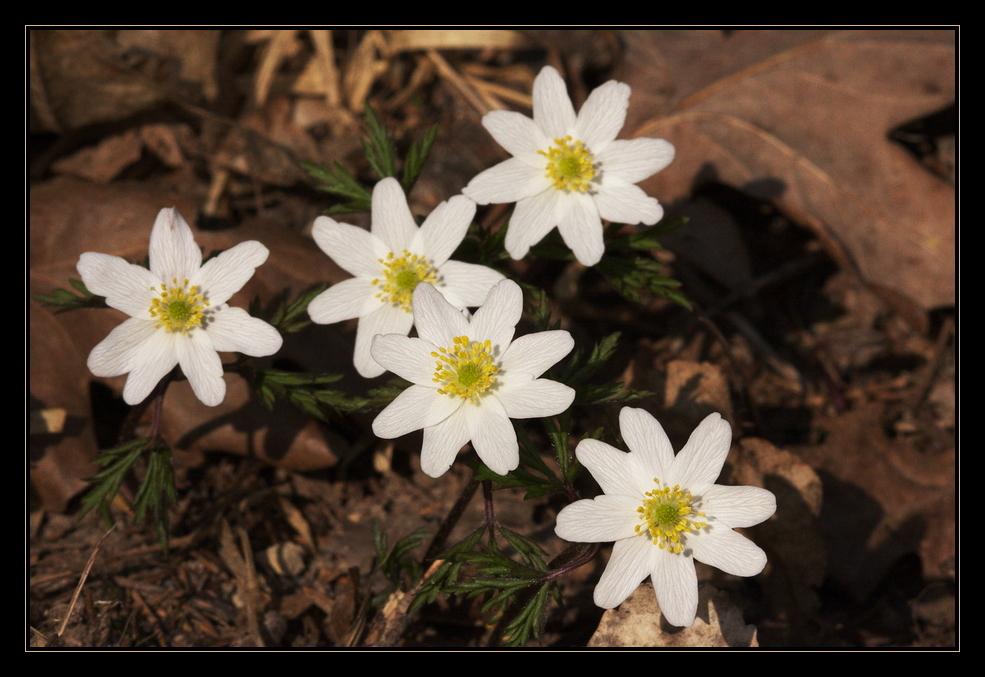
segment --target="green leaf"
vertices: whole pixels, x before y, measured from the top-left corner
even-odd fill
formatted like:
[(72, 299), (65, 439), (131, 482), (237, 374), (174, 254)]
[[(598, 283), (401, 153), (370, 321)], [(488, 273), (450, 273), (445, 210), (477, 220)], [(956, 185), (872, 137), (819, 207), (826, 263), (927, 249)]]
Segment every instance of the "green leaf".
[(91, 486), (81, 500), (80, 505), (79, 517), (83, 516), (95, 507), (99, 506), (108, 508), (130, 468), (140, 456), (148, 441), (144, 439), (137, 439), (117, 447), (99, 452), (91, 462), (101, 468), (96, 474), (86, 480)]
[(371, 212), (372, 192), (362, 184), (344, 167), (337, 162), (331, 170), (312, 163), (303, 162), (302, 166), (316, 182), (316, 189), (350, 200), (345, 205), (336, 205), (328, 210), (328, 214), (366, 212)]
[(260, 369), (253, 365), (246, 365), (243, 370), (260, 401), (270, 410), (278, 398), (285, 399), (304, 411), (321, 420), (327, 420), (322, 406), (330, 408), (339, 414), (380, 409), (387, 405), (410, 384), (399, 379), (392, 380), (385, 386), (370, 391), (368, 397), (351, 396), (341, 391), (323, 387), (344, 378), (341, 374), (312, 374), (271, 369)]
[(288, 301), (289, 290), (285, 290), (273, 304), (268, 317), (263, 311), (259, 297), (255, 297), (250, 303), (249, 310), (250, 315), (263, 319), (273, 326), (283, 335), (294, 333), (311, 324), (306, 312), (310, 302), (327, 289), (327, 285), (323, 283), (318, 283), (303, 291), (294, 301)]
[(618, 331), (604, 337), (594, 345), (591, 353), (585, 363), (581, 365), (581, 353), (576, 354), (570, 361), (563, 380), (570, 385), (581, 384), (596, 374), (608, 361), (615, 353), (618, 347), (618, 341), (621, 335)]
[(168, 523), (167, 506), (177, 500), (173, 470), (170, 460), (171, 452), (168, 447), (161, 445), (150, 446), (150, 439), (137, 439), (112, 449), (102, 451), (91, 461), (101, 469), (87, 480), (91, 486), (81, 500), (79, 516), (83, 516), (94, 508), (99, 508), (105, 518), (109, 518), (109, 507), (127, 473), (144, 452), (148, 454), (147, 467), (133, 501), (134, 519), (139, 522), (151, 519), (164, 551), (168, 549)]
[(379, 179), (390, 177), (396, 177), (396, 146), (385, 128), (381, 123), (372, 108), (367, 105), (365, 119), (369, 132), (363, 140), (363, 147), (367, 160)]
[(411, 144), (403, 168), (403, 177), (401, 183), (406, 194), (410, 194), (411, 190), (416, 182), (436, 140), (438, 132), (438, 127), (436, 123), (421, 139)]
[(532, 638), (537, 638), (543, 633), (548, 609), (547, 604), (549, 595), (557, 598), (559, 590), (555, 582), (543, 584), (532, 597), (521, 607), (516, 615), (503, 629), (503, 647), (522, 647)]
[(163, 445), (150, 449), (147, 471), (133, 501), (134, 519), (138, 522), (144, 521), (148, 514), (153, 518), (155, 529), (158, 534), (163, 551), (168, 552), (168, 519), (167, 508), (169, 504), (177, 500), (173, 470), (170, 460), (171, 450)]
[(439, 593), (464, 596), (468, 598), (485, 597), (481, 612), (501, 614), (513, 613), (513, 618), (504, 626), (504, 642), (510, 645), (519, 645), (542, 633), (548, 598), (557, 596), (554, 590), (556, 584), (547, 576), (544, 552), (536, 542), (516, 532), (502, 527), (497, 530), (523, 562), (518, 562), (491, 546), (482, 544), (483, 526), (441, 556), (445, 561), (424, 585), (410, 608), (436, 600)]
[(662, 264), (647, 256), (637, 256), (633, 258), (623, 258), (616, 256), (605, 256), (595, 267), (613, 286), (622, 296), (635, 303), (642, 302), (644, 294), (664, 297), (690, 309), (690, 305), (685, 296), (676, 290), (681, 283), (662, 274), (664, 268)]
[(69, 284), (80, 294), (76, 294), (61, 288), (54, 289), (50, 295), (34, 295), (33, 298), (38, 301), (55, 307), (54, 310), (55, 314), (83, 308), (107, 308), (104, 297), (92, 294), (81, 280), (69, 279)]

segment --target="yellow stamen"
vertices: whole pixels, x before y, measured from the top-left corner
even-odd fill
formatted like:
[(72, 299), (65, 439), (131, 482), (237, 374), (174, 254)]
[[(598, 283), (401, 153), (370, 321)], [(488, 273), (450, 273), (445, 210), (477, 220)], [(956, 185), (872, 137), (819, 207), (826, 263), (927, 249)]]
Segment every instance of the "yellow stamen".
[(169, 332), (179, 332), (186, 335), (189, 330), (202, 324), (209, 302), (197, 286), (188, 287), (190, 280), (184, 279), (180, 285), (176, 277), (172, 279), (172, 287), (162, 283), (159, 290), (153, 287), (150, 289), (159, 295), (152, 300), (149, 310), (150, 315), (157, 320), (157, 328), (163, 328)]
[(454, 345), (448, 348), (443, 347), (430, 354), (437, 359), (433, 381), (442, 385), (437, 393), (472, 400), (475, 404), (490, 389), (495, 387), (497, 383), (496, 375), (499, 371), (499, 367), (493, 363), (493, 349), (489, 340), (483, 342), (471, 341), (466, 335), (453, 338)]
[(592, 153), (586, 149), (581, 141), (573, 141), (570, 135), (563, 138), (554, 139), (555, 145), (545, 151), (537, 151), (548, 159), (546, 167), (546, 176), (552, 179), (556, 189), (583, 193), (588, 191), (597, 173)]
[(653, 478), (659, 488), (644, 494), (648, 497), (637, 510), (643, 523), (635, 526), (635, 532), (640, 533), (648, 531), (654, 545), (677, 554), (681, 553), (685, 547), (680, 534), (696, 531), (709, 525), (705, 522), (695, 521), (694, 517), (705, 517), (704, 513), (693, 511), (691, 505), (693, 501), (691, 493), (677, 485), (673, 487), (661, 486), (659, 479)]
[(429, 260), (422, 256), (413, 254), (405, 249), (400, 257), (396, 257), (394, 253), (390, 252), (385, 259), (377, 259), (383, 266), (382, 277), (372, 280), (373, 286), (379, 286), (381, 291), (375, 296), (385, 303), (391, 303), (402, 308), (406, 312), (411, 312), (411, 301), (414, 289), (422, 282), (436, 284), (440, 282), (437, 272)]

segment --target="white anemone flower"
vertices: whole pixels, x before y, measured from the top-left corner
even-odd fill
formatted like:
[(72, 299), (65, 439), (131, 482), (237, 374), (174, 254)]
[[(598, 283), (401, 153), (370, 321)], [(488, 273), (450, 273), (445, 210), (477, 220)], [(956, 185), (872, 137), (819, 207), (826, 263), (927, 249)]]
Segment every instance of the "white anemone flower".
[(574, 343), (568, 331), (553, 330), (512, 338), (522, 310), (522, 293), (517, 283), (505, 279), (494, 286), (469, 320), (429, 285), (420, 285), (414, 292), (413, 301), (419, 339), (393, 334), (374, 337), (372, 353), (378, 363), (413, 384), (378, 415), (372, 429), (378, 437), (389, 439), (423, 428), (422, 469), (430, 477), (438, 477), (448, 470), (461, 448), (470, 441), (480, 459), (493, 471), (503, 476), (520, 464), (517, 437), (510, 419), (542, 417), (563, 413), (571, 404), (576, 392), (562, 383), (538, 377), (572, 350)]
[(404, 192), (396, 179), (386, 177), (375, 186), (372, 197), (372, 225), (369, 231), (322, 216), (315, 219), (313, 237), (318, 246), (343, 269), (355, 276), (332, 286), (311, 302), (307, 311), (314, 322), (324, 325), (359, 317), (355, 341), (354, 364), (359, 374), (367, 378), (380, 376), (385, 370), (373, 360), (369, 349), (376, 334), (408, 334), (414, 323), (412, 295), (418, 284), (425, 282), (434, 286), (448, 302), (460, 309), (478, 306), (493, 285), (503, 279), (503, 275), (485, 266), (448, 260), (465, 236), (476, 209), (474, 202), (463, 196), (456, 196), (436, 207), (419, 228), (410, 212)]
[(625, 121), (631, 87), (612, 80), (592, 91), (577, 116), (558, 72), (550, 66), (543, 68), (533, 84), (533, 119), (512, 111), (495, 110), (484, 116), (482, 123), (497, 142), (513, 156), (473, 178), (462, 192), (480, 204), (517, 202), (505, 240), (505, 248), (514, 259), (524, 258), (530, 248), (557, 226), (566, 244), (571, 248), (579, 262), (589, 267), (598, 263), (604, 252), (602, 218), (618, 223), (655, 225), (664, 215), (657, 199), (649, 197), (635, 184), (668, 166), (674, 157), (674, 147), (666, 140), (647, 138), (615, 140)]
[(251, 316), (241, 308), (228, 307), (225, 302), (245, 284), (270, 254), (266, 247), (255, 241), (242, 242), (202, 265), (202, 254), (188, 225), (175, 208), (161, 210), (152, 229), (149, 247), (149, 270), (115, 256), (89, 252), (81, 255), (77, 268), (88, 290), (106, 298), (106, 304), (131, 316), (91, 351), (87, 365), (95, 376), (108, 377), (129, 374), (122, 394), (129, 405), (139, 404), (176, 365), (180, 365), (196, 396), (207, 406), (220, 405), (226, 392), (222, 364), (217, 351), (233, 351), (256, 357), (275, 354), (283, 344), (281, 334), (269, 324)]
[(625, 407), (620, 414), (620, 431), (631, 452), (626, 453), (594, 439), (582, 439), (575, 454), (598, 482), (605, 494), (573, 503), (558, 513), (556, 531), (559, 537), (572, 542), (614, 542), (611, 557), (593, 594), (596, 605), (608, 609), (620, 605), (649, 575), (664, 617), (675, 626), (690, 626), (694, 621), (698, 600), (698, 587), (694, 563), (695, 559), (737, 576), (757, 576), (768, 561), (764, 551), (732, 528), (752, 526), (769, 518), (776, 510), (775, 496), (764, 488), (715, 485), (730, 448), (731, 428), (717, 413), (705, 417), (676, 458), (666, 434), (656, 419), (644, 410)]

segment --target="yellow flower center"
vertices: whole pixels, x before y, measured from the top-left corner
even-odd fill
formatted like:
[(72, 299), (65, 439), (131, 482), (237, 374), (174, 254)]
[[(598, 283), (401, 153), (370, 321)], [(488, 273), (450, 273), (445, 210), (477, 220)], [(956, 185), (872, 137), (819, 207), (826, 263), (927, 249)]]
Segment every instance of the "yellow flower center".
[(375, 296), (385, 303), (390, 303), (402, 307), (405, 312), (411, 312), (411, 301), (414, 289), (422, 282), (433, 284), (440, 282), (436, 269), (431, 265), (430, 261), (423, 257), (404, 250), (401, 256), (397, 257), (391, 251), (385, 259), (377, 259), (383, 266), (382, 277), (372, 280), (373, 286), (379, 286), (381, 291)]
[(703, 513), (692, 511), (692, 494), (678, 485), (673, 487), (661, 486), (659, 479), (653, 478), (658, 488), (644, 494), (648, 497), (637, 510), (643, 523), (635, 526), (635, 532), (640, 533), (648, 531), (654, 545), (678, 554), (684, 550), (684, 545), (681, 540), (681, 532), (693, 532), (709, 525), (705, 522), (695, 521), (694, 517), (705, 517)]
[(489, 339), (483, 342), (471, 341), (466, 335), (453, 338), (454, 345), (448, 348), (441, 348), (430, 354), (437, 359), (433, 381), (441, 385), (436, 392), (464, 399), (471, 399), (474, 403), (478, 403), (479, 398), (497, 383), (495, 376), (499, 371), (499, 367), (493, 363), (492, 347)]
[(554, 139), (555, 145), (545, 151), (537, 151), (548, 159), (546, 167), (546, 176), (552, 179), (555, 189), (569, 191), (586, 192), (591, 188), (591, 183), (597, 172), (593, 156), (589, 150), (585, 148), (581, 141), (573, 141), (570, 135), (563, 138)]
[(197, 286), (188, 287), (190, 281), (186, 278), (180, 285), (176, 277), (172, 279), (172, 287), (162, 283), (159, 290), (154, 287), (150, 288), (159, 295), (152, 300), (149, 311), (151, 316), (157, 320), (157, 328), (163, 328), (169, 332), (179, 332), (186, 335), (189, 330), (202, 324), (206, 309), (210, 304)]

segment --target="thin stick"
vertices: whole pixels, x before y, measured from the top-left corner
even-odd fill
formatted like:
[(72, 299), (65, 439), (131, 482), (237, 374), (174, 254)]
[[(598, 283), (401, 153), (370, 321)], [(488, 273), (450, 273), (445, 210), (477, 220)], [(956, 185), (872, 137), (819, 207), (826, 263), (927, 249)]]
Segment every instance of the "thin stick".
[(429, 48), (426, 52), (428, 58), (435, 66), (439, 75), (477, 111), (480, 116), (484, 115), (494, 109), (480, 96), (466, 80), (456, 72), (454, 68), (435, 50)]
[(66, 615), (61, 625), (56, 634), (56, 637), (60, 637), (65, 630), (73, 612), (82, 589), (95, 560), (96, 555), (105, 539), (114, 531), (118, 523), (117, 522), (104, 534), (94, 548), (87, 562), (72, 598)]

